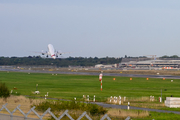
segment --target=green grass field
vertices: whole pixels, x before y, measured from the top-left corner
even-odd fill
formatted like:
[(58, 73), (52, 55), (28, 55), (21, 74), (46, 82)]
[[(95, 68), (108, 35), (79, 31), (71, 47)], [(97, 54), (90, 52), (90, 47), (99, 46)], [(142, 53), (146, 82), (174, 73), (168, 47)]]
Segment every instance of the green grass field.
[[(0, 80), (1, 82), (5, 82), (9, 89), (12, 90), (15, 86), (18, 90), (13, 90), (23, 95), (32, 95), (32, 94), (36, 89), (36, 84), (38, 84), (37, 90), (40, 91), (40, 94), (36, 96), (44, 96), (48, 91), (49, 93), (49, 97), (58, 98), (69, 99), (73, 99), (75, 96), (77, 99), (82, 98), (83, 95), (89, 95), (92, 100), (94, 95), (96, 95), (96, 100), (105, 100), (111, 96), (120, 96), (118, 95), (129, 97), (136, 97), (149, 96), (151, 95), (156, 97), (154, 98), (157, 98), (161, 96), (161, 88), (162, 90), (163, 100), (165, 97), (169, 97), (173, 94), (173, 97), (180, 97), (180, 80), (176, 79), (174, 79), (172, 83), (170, 79), (162, 80), (164, 79), (149, 78), (149, 80), (146, 80), (146, 78), (132, 78), (132, 80), (131, 81), (129, 77), (119, 77), (107, 76), (103, 76), (103, 83), (102, 81), (103, 88), (101, 92), (100, 86), (101, 84), (98, 78), (100, 78), (98, 76), (80, 75), (64, 75), (60, 74), (56, 75), (48, 74), (35, 73), (27, 74), (29, 73), (11, 72), (10, 73), (4, 72), (0, 72)], [(113, 78), (117, 78), (114, 81)]]
[[(158, 99), (161, 95), (161, 88), (162, 90), (162, 95), (164, 100), (166, 96), (169, 97), (173, 94), (173, 97), (180, 97), (180, 80), (174, 79), (172, 83), (170, 78), (165, 80), (153, 78), (149, 78), (147, 81), (146, 78), (132, 78), (132, 80), (128, 77), (123, 77), (103, 76), (103, 88), (101, 92), (101, 84), (99, 80), (99, 76), (79, 75), (68, 75), (60, 74), (56, 75), (39, 73), (30, 73), (32, 74), (17, 72), (0, 72), (0, 82), (5, 82), (9, 89), (14, 91), (13, 92), (17, 92), (17, 94), (34, 96), (43, 96), (49, 92), (49, 97), (53, 98), (70, 99), (74, 99), (74, 97), (81, 100), (83, 95), (89, 95), (91, 100), (93, 100), (93, 96), (96, 95), (96, 101), (105, 101), (111, 96), (120, 96), (118, 95), (125, 96), (131, 98), (136, 98), (144, 96), (148, 97), (151, 95)], [(179, 119), (180, 117), (179, 115), (173, 114), (150, 112), (150, 115), (144, 119), (157, 119), (161, 120), (168, 119)], [(161, 104), (158, 102), (147, 102), (136, 101), (134, 106), (142, 107), (138, 106), (141, 102), (149, 107), (153, 106), (153, 104)], [(180, 108), (172, 108), (162, 107), (163, 102), (159, 107), (152, 107), (152, 108), (168, 110), (176, 111), (180, 111)], [(32, 94), (36, 89), (36, 84), (38, 84), (37, 90), (41, 93), (38, 95)], [(15, 86), (18, 90), (12, 90)], [(117, 80), (113, 80), (114, 77)]]

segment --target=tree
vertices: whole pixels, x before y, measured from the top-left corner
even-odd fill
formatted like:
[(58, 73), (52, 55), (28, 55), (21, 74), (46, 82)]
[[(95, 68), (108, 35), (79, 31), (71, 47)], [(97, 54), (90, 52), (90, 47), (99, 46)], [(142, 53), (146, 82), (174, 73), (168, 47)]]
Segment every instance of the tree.
[(169, 58), (169, 56), (165, 55), (160, 58)]
[(178, 58), (178, 56), (176, 55), (174, 55), (169, 57), (173, 58)]
[(6, 99), (8, 99), (6, 98), (10, 96), (10, 92), (6, 85), (5, 84), (5, 83), (0, 82), (0, 97), (2, 97)]

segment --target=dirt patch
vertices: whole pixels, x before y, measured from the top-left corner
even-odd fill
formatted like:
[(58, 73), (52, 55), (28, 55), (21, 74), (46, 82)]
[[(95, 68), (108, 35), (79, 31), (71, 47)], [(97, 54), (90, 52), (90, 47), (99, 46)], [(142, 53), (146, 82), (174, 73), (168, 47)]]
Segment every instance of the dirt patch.
[(129, 116), (132, 118), (143, 118), (149, 116), (149, 112), (147, 111), (135, 111), (129, 110), (115, 109), (109, 109), (108, 114), (107, 112), (108, 115), (113, 117), (114, 119), (114, 117), (117, 118), (127, 118)]
[[(31, 109), (31, 105), (40, 103), (41, 102), (45, 100), (41, 99), (35, 99), (27, 98), (23, 96), (10, 96), (10, 97), (5, 100), (6, 99), (0, 98), (0, 105), (1, 107), (7, 103), (7, 104), (6, 108), (11, 112), (19, 105), (20, 105), (20, 109), (25, 113), (26, 113)], [(19, 110), (15, 110), (17, 111), (12, 115), (23, 116), (21, 112)], [(27, 116), (33, 118), (39, 118), (32, 112)], [(8, 110), (3, 109), (0, 113), (7, 114), (9, 115), (10, 114), (6, 111)], [(42, 115), (42, 113), (38, 112), (39, 115)]]

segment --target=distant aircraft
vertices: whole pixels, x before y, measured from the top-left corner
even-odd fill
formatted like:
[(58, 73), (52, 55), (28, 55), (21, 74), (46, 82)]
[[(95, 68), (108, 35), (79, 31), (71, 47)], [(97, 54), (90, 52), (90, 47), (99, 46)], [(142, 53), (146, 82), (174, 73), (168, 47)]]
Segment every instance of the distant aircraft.
[(47, 58), (49, 55), (54, 59), (56, 59), (56, 56), (57, 58), (59, 54), (60, 55), (64, 54), (64, 53), (57, 51), (56, 52), (52, 44), (48, 44), (48, 51), (44, 52), (42, 50), (41, 54), (44, 55), (46, 55)]

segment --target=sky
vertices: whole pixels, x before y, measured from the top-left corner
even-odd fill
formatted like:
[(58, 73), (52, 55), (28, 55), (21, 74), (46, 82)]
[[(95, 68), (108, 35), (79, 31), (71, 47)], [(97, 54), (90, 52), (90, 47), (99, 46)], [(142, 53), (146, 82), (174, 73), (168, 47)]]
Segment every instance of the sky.
[(180, 56), (180, 33), (179, 35), (180, 27), (180, 0), (27, 0), (0, 0), (0, 41), (1, 45), (0, 50), (0, 56), (9, 57), (19, 57), (36, 56), (41, 55), (33, 51), (40, 52), (43, 50), (47, 51), (47, 45), (52, 44), (56, 50), (59, 50), (63, 52), (71, 52), (62, 56), (64, 57), (96, 57), (100, 58), (105, 57), (124, 57), (125, 55), (134, 57), (150, 55), (156, 55), (159, 57), (166, 55), (170, 56), (175, 55)]

